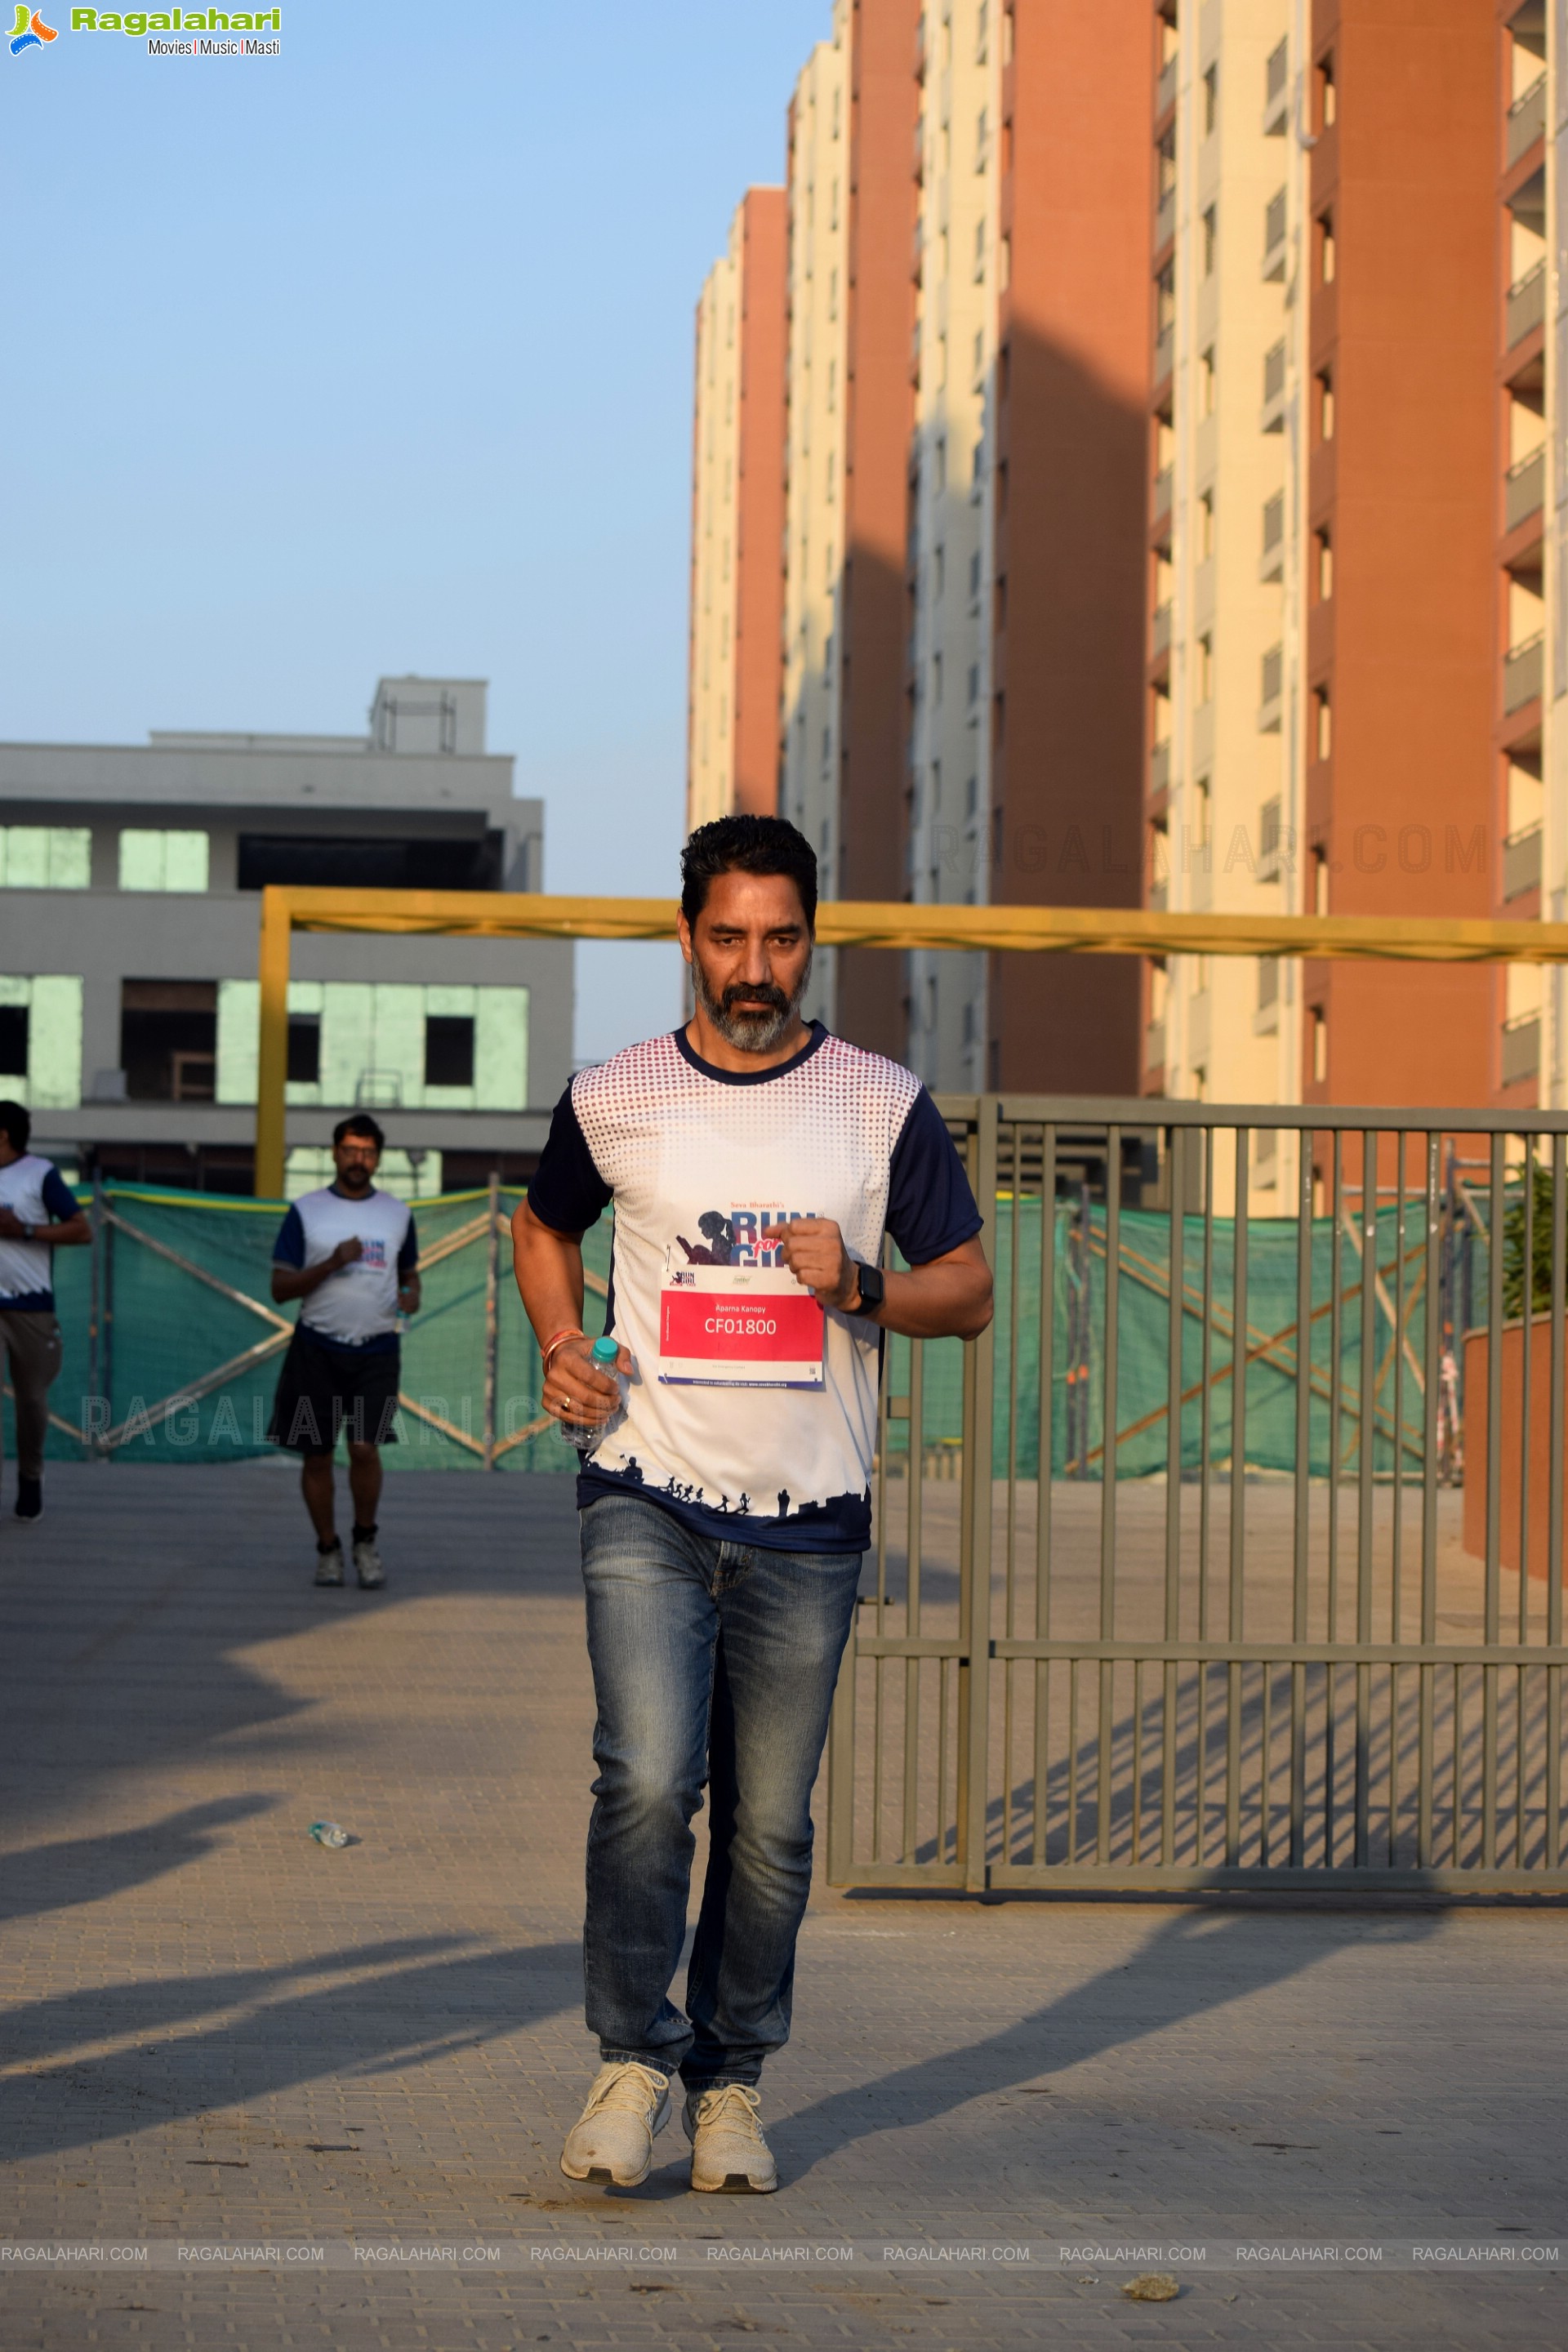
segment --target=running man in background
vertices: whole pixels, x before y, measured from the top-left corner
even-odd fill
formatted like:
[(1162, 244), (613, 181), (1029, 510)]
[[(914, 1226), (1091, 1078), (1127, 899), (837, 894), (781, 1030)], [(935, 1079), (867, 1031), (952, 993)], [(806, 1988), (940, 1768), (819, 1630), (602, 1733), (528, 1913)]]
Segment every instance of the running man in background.
[(362, 1590), (380, 1589), (385, 1577), (376, 1541), (383, 1475), (379, 1446), (396, 1441), (394, 1424), (400, 1382), (399, 1315), (416, 1312), (421, 1299), (416, 1236), (408, 1205), (374, 1185), (385, 1138), (374, 1118), (356, 1112), (339, 1123), (333, 1133), (334, 1181), (297, 1200), (287, 1213), (274, 1247), (271, 1286), (274, 1301), (301, 1300), (300, 1318), (281, 1370), (268, 1435), (274, 1442), (302, 1455), (301, 1489), (317, 1538), (316, 1585), (341, 1587), (344, 1581), (344, 1551), (335, 1528), (334, 1452), (340, 1432), (347, 1433), (353, 1567)]
[(52, 1252), (56, 1247), (90, 1244), (89, 1221), (51, 1161), (29, 1152), (30, 1118), (26, 1108), (13, 1100), (0, 1100), (0, 1357), (7, 1360), (15, 1404), (18, 1475), (15, 1517), (35, 1522), (42, 1514), (43, 1456), (47, 1421), (47, 1393), (61, 1370), (62, 1342), (52, 1296)]
[[(977, 1206), (937, 1107), (911, 1072), (802, 1021), (817, 895), (816, 859), (803, 835), (779, 818), (731, 814), (699, 829), (685, 846), (679, 937), (696, 993), (691, 1023), (579, 1074), (556, 1108), (548, 1143), (513, 1228), (517, 1281), (546, 1361), (543, 1402), (588, 1448), (578, 1486), (588, 1641), (597, 1706), (584, 1947), (587, 2022), (603, 2062), (561, 2158), (568, 2178), (632, 2185), (644, 2179), (679, 2073), (694, 2189), (771, 2191), (778, 2176), (760, 2123), (759, 2074), (789, 2034), (796, 1937), (812, 1883), (811, 1799), (870, 1528), (870, 1484), (883, 1334), (975, 1337), (990, 1320), (992, 1286)], [(612, 1306), (618, 1377), (595, 1367), (584, 1329), (583, 1233), (614, 1202)], [(709, 1788), (710, 1851), (681, 2013), (668, 1997), (685, 1936), (695, 1813)], [(909, 1270), (881, 1270), (884, 1233), (900, 1245)]]

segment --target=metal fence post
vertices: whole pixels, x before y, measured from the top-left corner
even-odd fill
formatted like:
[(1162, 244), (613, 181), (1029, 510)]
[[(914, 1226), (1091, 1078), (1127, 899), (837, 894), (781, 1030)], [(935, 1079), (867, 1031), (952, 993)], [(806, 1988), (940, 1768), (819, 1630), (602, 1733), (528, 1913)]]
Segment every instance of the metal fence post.
[[(965, 1886), (972, 1891), (984, 1891), (989, 1884), (988, 1845), (990, 1724), (989, 1679), (992, 1605), (993, 1430), (994, 1383), (994, 1322), (967, 1349), (965, 1390), (964, 1508), (968, 1576), (963, 1615), (968, 1654), (963, 1821)], [(975, 1147), (975, 1192), (984, 1218), (981, 1242), (994, 1274), (999, 1101), (994, 1095), (979, 1097)]]
[(489, 1179), (486, 1264), (484, 1369), (483, 1465), (487, 1471), (496, 1468), (496, 1433), (500, 1235), (499, 1173), (492, 1171)]

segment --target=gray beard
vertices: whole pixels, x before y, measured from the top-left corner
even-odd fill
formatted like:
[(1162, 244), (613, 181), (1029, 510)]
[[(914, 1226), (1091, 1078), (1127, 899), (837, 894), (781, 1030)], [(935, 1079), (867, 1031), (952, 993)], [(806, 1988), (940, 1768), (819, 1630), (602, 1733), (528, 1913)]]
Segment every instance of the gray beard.
[(728, 1044), (739, 1051), (762, 1055), (773, 1051), (786, 1034), (796, 1015), (810, 978), (811, 961), (809, 957), (796, 990), (783, 1008), (772, 1007), (764, 1013), (742, 1014), (729, 1011), (710, 993), (700, 959), (694, 953), (691, 965), (695, 998), (700, 1009)]

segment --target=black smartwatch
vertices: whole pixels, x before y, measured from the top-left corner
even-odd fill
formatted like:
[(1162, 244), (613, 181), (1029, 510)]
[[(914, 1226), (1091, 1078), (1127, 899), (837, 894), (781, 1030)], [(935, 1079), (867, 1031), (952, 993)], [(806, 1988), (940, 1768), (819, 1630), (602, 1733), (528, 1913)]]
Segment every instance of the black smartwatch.
[(885, 1285), (882, 1270), (871, 1265), (857, 1264), (859, 1297), (858, 1305), (846, 1311), (854, 1316), (869, 1316), (883, 1304), (885, 1294)]

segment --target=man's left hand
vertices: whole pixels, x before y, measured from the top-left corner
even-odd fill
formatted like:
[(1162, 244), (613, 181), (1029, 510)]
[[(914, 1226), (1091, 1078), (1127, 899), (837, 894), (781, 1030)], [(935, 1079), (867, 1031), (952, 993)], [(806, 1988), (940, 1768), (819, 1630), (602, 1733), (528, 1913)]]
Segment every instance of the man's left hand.
[(847, 1311), (858, 1300), (858, 1267), (846, 1251), (840, 1229), (835, 1220), (821, 1218), (792, 1220), (784, 1230), (779, 1256), (798, 1281), (814, 1294), (823, 1307)]
[(0, 1239), (26, 1239), (22, 1222), (10, 1208), (0, 1208)]

